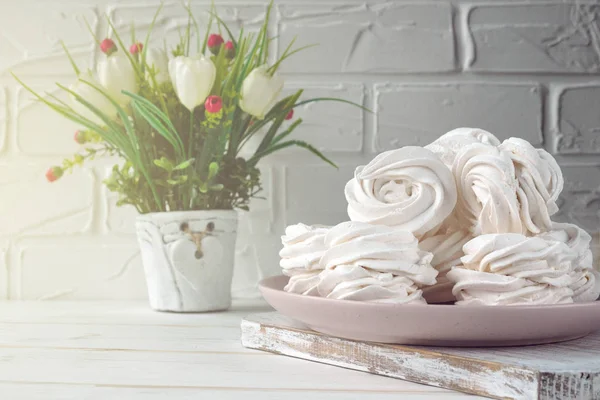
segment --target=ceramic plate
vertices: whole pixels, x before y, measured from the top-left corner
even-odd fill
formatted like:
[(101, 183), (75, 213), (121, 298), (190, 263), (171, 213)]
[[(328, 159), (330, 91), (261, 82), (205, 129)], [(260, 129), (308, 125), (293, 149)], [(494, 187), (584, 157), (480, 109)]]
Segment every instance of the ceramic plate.
[(303, 323), (313, 330), (330, 335), (354, 340), (401, 344), (472, 347), (526, 345), (559, 342), (582, 337), (600, 329), (600, 302), (538, 306), (466, 306), (444, 305), (394, 305), (329, 299), (288, 293), (282, 290), (289, 279), (283, 275), (261, 280), (259, 287), (266, 301), (281, 313)]

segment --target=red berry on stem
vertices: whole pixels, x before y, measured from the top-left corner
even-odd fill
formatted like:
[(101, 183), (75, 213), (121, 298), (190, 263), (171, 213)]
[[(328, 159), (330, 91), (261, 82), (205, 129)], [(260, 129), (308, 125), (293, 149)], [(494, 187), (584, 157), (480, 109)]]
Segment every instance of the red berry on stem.
[(285, 118), (285, 120), (289, 120), (293, 118), (294, 112), (294, 110), (292, 109), (290, 109)]
[(209, 96), (206, 100), (205, 104), (205, 108), (206, 112), (211, 113), (215, 113), (219, 112), (222, 108), (222, 100), (220, 96), (212, 95), (214, 96)]
[(117, 51), (117, 47), (113, 40), (109, 38), (106, 38), (100, 43), (100, 47), (101, 51), (107, 55), (111, 55), (113, 53)]
[(45, 175), (47, 179), (49, 182), (53, 182), (57, 180), (62, 176), (64, 172), (62, 168), (57, 166), (54, 166), (49, 168)]
[(226, 57), (232, 59), (230, 58), (234, 58), (235, 54), (235, 48), (233, 43), (231, 42), (233, 41), (229, 41), (225, 43), (224, 47), (226, 50)]
[(141, 52), (143, 48), (143, 44), (139, 42), (132, 44), (129, 49), (130, 53), (134, 55), (135, 55)]
[(224, 40), (222, 36), (218, 34), (212, 34), (208, 37), (207, 44), (207, 45), (210, 51), (214, 54), (218, 54), (220, 47), (224, 42)]
[(79, 144), (85, 144), (86, 142), (86, 135), (84, 131), (77, 130), (74, 135), (74, 140)]

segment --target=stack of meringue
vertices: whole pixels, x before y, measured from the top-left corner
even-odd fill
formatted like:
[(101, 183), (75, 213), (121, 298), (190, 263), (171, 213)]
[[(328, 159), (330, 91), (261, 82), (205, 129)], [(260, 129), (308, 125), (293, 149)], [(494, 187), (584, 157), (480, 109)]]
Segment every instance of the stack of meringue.
[(282, 240), (281, 265), (290, 280), (284, 290), (295, 293), (338, 299), (401, 304), (456, 301), (457, 305), (535, 305), (594, 301), (600, 296), (600, 279), (592, 264), (589, 234), (575, 225), (554, 222), (551, 218), (558, 210), (557, 200), (564, 183), (560, 168), (552, 156), (543, 149), (536, 149), (524, 139), (511, 138), (501, 142), (492, 134), (480, 129), (460, 128), (449, 132), (425, 147), (409, 146), (379, 154), (368, 165), (358, 167), (345, 189), (350, 221), (331, 227), (312, 227), (301, 224), (289, 226)]

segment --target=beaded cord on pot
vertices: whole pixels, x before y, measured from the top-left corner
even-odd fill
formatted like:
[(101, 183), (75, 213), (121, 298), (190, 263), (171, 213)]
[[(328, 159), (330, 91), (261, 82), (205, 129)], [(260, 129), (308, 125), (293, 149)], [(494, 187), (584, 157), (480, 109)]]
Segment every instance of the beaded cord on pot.
[(189, 236), (190, 240), (196, 245), (195, 258), (199, 259), (203, 257), (202, 245), (202, 241), (205, 237), (213, 235), (214, 230), (215, 226), (214, 222), (209, 222), (203, 231), (197, 232), (191, 230), (188, 222), (183, 222), (180, 226), (180, 230)]

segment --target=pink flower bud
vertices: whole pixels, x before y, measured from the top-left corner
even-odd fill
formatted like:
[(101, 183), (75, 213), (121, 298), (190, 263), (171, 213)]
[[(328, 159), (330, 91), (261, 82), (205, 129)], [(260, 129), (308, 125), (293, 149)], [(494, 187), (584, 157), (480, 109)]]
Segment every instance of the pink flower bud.
[(74, 140), (79, 144), (85, 144), (87, 141), (87, 139), (85, 131), (77, 130), (74, 135)]
[(290, 109), (285, 118), (285, 120), (289, 120), (293, 118), (294, 112), (294, 110), (292, 109)]
[(109, 38), (105, 38), (100, 44), (100, 47), (101, 51), (107, 55), (110, 55), (118, 50), (117, 46), (116, 45), (113, 40)]
[(234, 58), (235, 56), (235, 48), (233, 43), (231, 42), (233, 41), (229, 41), (225, 43), (224, 47), (226, 50), (226, 57), (230, 59)]
[(220, 47), (224, 42), (224, 40), (222, 36), (218, 34), (212, 34), (208, 37), (207, 44), (207, 45), (210, 51), (214, 54), (218, 54)]
[(206, 100), (205, 105), (205, 109), (207, 113), (215, 113), (219, 112), (222, 108), (222, 100), (220, 96), (212, 95), (214, 96), (209, 96)]
[(143, 48), (143, 44), (139, 42), (132, 44), (129, 49), (129, 50), (132, 55), (135, 55), (141, 52)]
[(63, 175), (64, 171), (61, 167), (57, 166), (54, 166), (49, 168), (45, 175), (47, 179), (49, 182), (53, 182), (57, 180)]

